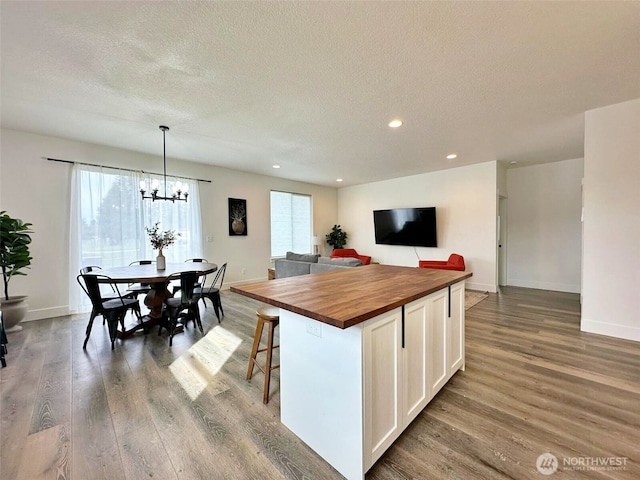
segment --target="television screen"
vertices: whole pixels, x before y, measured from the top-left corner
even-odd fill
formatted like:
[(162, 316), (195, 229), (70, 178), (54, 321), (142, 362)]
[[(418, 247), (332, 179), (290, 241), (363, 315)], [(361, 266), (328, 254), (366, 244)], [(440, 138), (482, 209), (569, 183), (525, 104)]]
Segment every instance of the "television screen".
[(373, 212), (374, 216), (374, 222), (375, 238), (376, 244), (431, 247), (437, 247), (436, 216), (436, 207), (428, 207), (426, 208), (405, 208), (385, 210), (377, 210)]

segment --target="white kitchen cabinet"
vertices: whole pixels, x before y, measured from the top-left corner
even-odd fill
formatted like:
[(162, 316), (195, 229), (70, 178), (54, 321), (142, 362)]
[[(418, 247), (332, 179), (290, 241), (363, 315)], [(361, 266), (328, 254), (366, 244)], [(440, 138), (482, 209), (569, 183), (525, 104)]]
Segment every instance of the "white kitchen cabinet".
[(448, 289), (444, 289), (436, 292), (425, 299), (425, 308), (429, 314), (427, 334), (428, 355), (427, 378), (427, 382), (429, 386), (429, 400), (431, 400), (435, 395), (446, 383), (449, 378), (450, 371), (448, 357), (448, 302)]
[(365, 419), (365, 465), (372, 465), (393, 442), (402, 431), (401, 411), (403, 402), (402, 394), (403, 390), (401, 386), (404, 382), (401, 369), (402, 359), (402, 347), (401, 343), (402, 329), (402, 317), (400, 308), (376, 318), (372, 323), (366, 325), (363, 330), (364, 362), (365, 368), (364, 377)]
[(404, 402), (400, 409), (402, 423), (406, 425), (411, 422), (429, 401), (429, 390), (427, 369), (429, 348), (428, 342), (428, 328), (429, 312), (427, 306), (429, 302), (424, 300), (419, 300), (404, 306), (404, 344), (401, 352), (402, 356), (403, 373), (401, 390), (404, 395)]
[(465, 353), (464, 349), (465, 333), (465, 311), (464, 307), (465, 295), (465, 289), (464, 284), (459, 283), (451, 286), (450, 303), (451, 312), (448, 318), (448, 325), (449, 329), (448, 338), (448, 350), (447, 355), (449, 372), (448, 373), (449, 378), (459, 369), (464, 370), (465, 362)]
[(349, 480), (362, 480), (365, 474), (423, 409), (437, 392), (459, 368), (464, 368), (464, 280), (346, 328), (342, 329), (284, 309), (280, 311), (280, 356), (281, 422)]
[(464, 367), (464, 281), (431, 294), (390, 313), (367, 321), (363, 329), (364, 363), (364, 430), (365, 471), (370, 468), (459, 368)]

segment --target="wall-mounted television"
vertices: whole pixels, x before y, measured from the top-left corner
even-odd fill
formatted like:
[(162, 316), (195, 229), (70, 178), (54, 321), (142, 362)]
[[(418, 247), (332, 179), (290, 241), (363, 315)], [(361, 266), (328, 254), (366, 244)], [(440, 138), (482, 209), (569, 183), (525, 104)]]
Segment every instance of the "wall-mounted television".
[(384, 210), (377, 210), (373, 212), (374, 222), (375, 240), (376, 244), (412, 246), (431, 247), (437, 247), (436, 212), (436, 207), (427, 207), (425, 208), (403, 208)]

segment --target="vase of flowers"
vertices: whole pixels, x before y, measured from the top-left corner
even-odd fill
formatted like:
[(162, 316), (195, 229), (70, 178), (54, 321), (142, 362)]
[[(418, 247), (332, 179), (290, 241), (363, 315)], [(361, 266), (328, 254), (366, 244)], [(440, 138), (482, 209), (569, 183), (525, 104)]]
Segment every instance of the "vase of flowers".
[(156, 258), (156, 266), (158, 270), (164, 270), (166, 267), (166, 259), (163, 254), (163, 249), (173, 244), (181, 233), (178, 233), (173, 230), (159, 231), (160, 222), (156, 222), (153, 227), (146, 227), (146, 231), (149, 236), (152, 247), (154, 250), (158, 250), (158, 255)]

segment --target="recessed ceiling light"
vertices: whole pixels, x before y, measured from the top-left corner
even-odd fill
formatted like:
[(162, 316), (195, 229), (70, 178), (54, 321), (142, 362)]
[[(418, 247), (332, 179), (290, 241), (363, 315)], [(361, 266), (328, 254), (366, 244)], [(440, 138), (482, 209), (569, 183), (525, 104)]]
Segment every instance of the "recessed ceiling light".
[(336, 180), (337, 182), (341, 182), (344, 180), (341, 178), (337, 178)]
[(517, 161), (511, 161), (510, 164), (513, 165), (517, 164)]
[(393, 119), (395, 120), (390, 121), (388, 125), (389, 127), (393, 128), (397, 128), (403, 125), (403, 122), (399, 119)]
[(453, 159), (457, 158), (457, 154), (450, 154), (445, 157), (448, 159)]
[(280, 165), (276, 164), (272, 165), (272, 168), (277, 169), (281, 168), (280, 167)]

